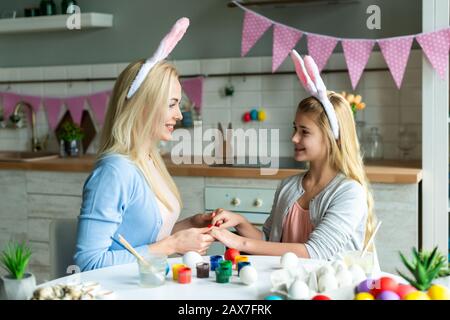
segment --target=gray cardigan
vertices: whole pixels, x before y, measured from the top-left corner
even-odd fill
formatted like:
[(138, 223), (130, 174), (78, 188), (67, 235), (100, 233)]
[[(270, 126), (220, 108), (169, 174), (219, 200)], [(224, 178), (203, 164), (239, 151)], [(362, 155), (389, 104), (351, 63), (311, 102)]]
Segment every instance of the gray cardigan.
[[(365, 189), (358, 183), (339, 172), (334, 179), (319, 193), (310, 201), (309, 209), (311, 222), (315, 227), (305, 245), (311, 258), (328, 260), (340, 258), (343, 251), (352, 250), (362, 250), (365, 234), (365, 228), (368, 210)], [(281, 242), (283, 223), (289, 209), (304, 193), (302, 185), (304, 173), (283, 179), (275, 194), (271, 213), (263, 227), (263, 231), (266, 241)]]

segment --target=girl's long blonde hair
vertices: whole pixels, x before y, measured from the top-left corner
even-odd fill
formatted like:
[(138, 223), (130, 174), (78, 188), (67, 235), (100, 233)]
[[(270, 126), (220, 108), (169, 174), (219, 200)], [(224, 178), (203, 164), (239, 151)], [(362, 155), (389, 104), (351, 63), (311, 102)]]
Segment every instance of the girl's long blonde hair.
[(357, 137), (354, 118), (350, 105), (342, 96), (334, 92), (328, 92), (328, 97), (335, 110), (339, 125), (339, 140), (334, 138), (328, 118), (323, 106), (316, 98), (312, 97), (307, 98), (301, 101), (298, 107), (297, 112), (312, 114), (315, 121), (325, 138), (328, 152), (328, 162), (332, 168), (342, 173), (347, 177), (356, 181), (362, 185), (365, 190), (367, 199), (368, 213), (364, 243), (366, 244), (374, 230), (376, 218), (373, 209), (374, 202), (368, 179), (365, 173), (362, 156), (360, 150), (360, 145)]
[(150, 172), (147, 163), (150, 157), (169, 188), (179, 201), (180, 207), (182, 207), (181, 196), (160, 155), (158, 149), (159, 138), (158, 133), (162, 130), (166, 115), (168, 111), (169, 96), (173, 79), (178, 79), (178, 73), (174, 67), (165, 61), (160, 62), (153, 67), (139, 89), (129, 100), (125, 97), (144, 60), (130, 63), (122, 72), (117, 79), (111, 96), (101, 137), (98, 159), (112, 153), (124, 155), (134, 162), (141, 171), (150, 187), (157, 197), (169, 210), (173, 209), (167, 198), (161, 191), (155, 179)]

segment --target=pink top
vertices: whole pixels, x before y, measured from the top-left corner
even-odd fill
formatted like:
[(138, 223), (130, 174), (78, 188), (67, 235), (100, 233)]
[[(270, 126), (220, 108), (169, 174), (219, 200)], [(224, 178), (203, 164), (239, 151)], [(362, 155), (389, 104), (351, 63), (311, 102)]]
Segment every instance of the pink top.
[(154, 178), (155, 176), (158, 187), (161, 189), (162, 193), (166, 195), (167, 199), (173, 208), (173, 211), (169, 211), (169, 210), (155, 195), (160, 212), (162, 220), (162, 224), (161, 228), (157, 237), (157, 241), (161, 240), (169, 236), (175, 224), (178, 219), (180, 212), (180, 208), (179, 203), (177, 199), (173, 193), (172, 193), (159, 172), (155, 166), (152, 160), (148, 161), (150, 172)]
[(309, 238), (310, 233), (313, 231), (314, 227), (310, 220), (310, 216), (309, 211), (302, 208), (296, 200), (293, 205), (290, 209), (284, 220), (283, 225), (281, 242), (288, 243), (305, 243)]

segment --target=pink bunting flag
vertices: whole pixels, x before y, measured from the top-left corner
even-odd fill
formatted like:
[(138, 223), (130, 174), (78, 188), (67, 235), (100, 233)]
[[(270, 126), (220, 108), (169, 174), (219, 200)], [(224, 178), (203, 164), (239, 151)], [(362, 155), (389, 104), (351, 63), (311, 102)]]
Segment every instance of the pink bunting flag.
[(342, 41), (343, 49), (345, 58), (349, 72), (353, 90), (355, 89), (359, 81), (364, 69), (367, 64), (375, 42), (374, 40), (351, 40), (347, 39)]
[(21, 96), (17, 94), (13, 93), (6, 92), (2, 94), (3, 96), (3, 116), (6, 121), (14, 111), (14, 107), (21, 101)]
[(201, 111), (202, 104), (203, 84), (203, 77), (197, 77), (190, 79), (182, 80), (182, 88), (188, 97), (194, 104), (194, 108), (199, 112)]
[[(21, 97), (22, 101), (26, 102), (31, 105), (32, 108), (35, 113), (36, 114), (39, 110), (42, 101), (42, 97), (38, 96), (25, 95), (21, 95)], [(26, 112), (29, 125), (30, 123), (31, 125), (31, 113), (27, 108)]]
[(447, 71), (449, 56), (449, 40), (450, 36), (449, 33), (449, 29), (443, 29), (443, 30), (417, 35), (416, 38), (417, 42), (419, 43), (432, 66), (438, 73), (441, 79), (445, 79), (445, 76)]
[(275, 24), (273, 31), (273, 51), (272, 68), (272, 72), (275, 72), (285, 59), (289, 53), (295, 46), (302, 36), (303, 33), (295, 29), (285, 26), (279, 24)]
[(272, 21), (264, 17), (250, 11), (245, 11), (245, 15), (244, 19), (242, 36), (241, 51), (241, 56), (245, 56), (254, 45), (261, 37), (267, 30), (272, 24)]
[(103, 127), (109, 97), (108, 94), (109, 92), (104, 91), (106, 92), (100, 92), (87, 97), (92, 110), (99, 125)]
[(78, 96), (80, 97), (75, 97), (65, 98), (64, 101), (67, 106), (74, 122), (79, 125), (81, 124), (82, 115), (84, 107), (84, 105), (86, 97), (84, 96)]
[(308, 34), (307, 37), (308, 54), (313, 58), (316, 63), (318, 67), (320, 73), (324, 69), (339, 40), (336, 38), (326, 36), (322, 36), (310, 34)]
[(388, 66), (396, 84), (397, 88), (400, 89), (410, 53), (412, 44), (414, 37), (410, 36), (408, 37), (394, 38), (378, 40), (378, 43), (381, 49), (381, 51)]
[(61, 107), (64, 101), (60, 98), (44, 98), (43, 105), (44, 103), (44, 108), (46, 111), (48, 123), (51, 130), (54, 131), (56, 128), (58, 124), (59, 117), (61, 109)]

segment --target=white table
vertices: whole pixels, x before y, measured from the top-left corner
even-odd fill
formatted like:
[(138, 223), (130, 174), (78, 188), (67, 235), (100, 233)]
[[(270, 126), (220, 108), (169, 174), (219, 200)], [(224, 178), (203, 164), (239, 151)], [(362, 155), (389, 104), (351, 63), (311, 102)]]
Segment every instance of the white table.
[[(188, 300), (261, 300), (270, 295), (274, 295), (270, 292), (271, 287), (270, 274), (274, 271), (280, 268), (280, 257), (276, 256), (253, 256), (248, 256), (251, 263), (258, 271), (258, 279), (255, 284), (248, 286), (242, 283), (237, 275), (237, 271), (233, 269), (233, 274), (229, 283), (222, 284), (216, 282), (215, 272), (210, 271), (210, 277), (205, 279), (200, 279), (196, 277), (196, 270), (192, 270), (192, 282), (189, 284), (180, 284), (172, 280), (172, 271), (167, 275), (165, 284), (161, 286), (153, 288), (144, 288), (139, 286), (139, 280), (138, 267), (137, 263), (114, 266), (81, 273), (58, 279), (42, 284), (39, 287), (50, 285), (63, 284), (69, 284), (79, 280), (82, 282), (98, 282), (103, 289), (111, 290), (115, 292), (116, 298), (121, 300), (134, 299)], [(299, 259), (301, 264), (309, 271), (314, 269), (325, 263), (324, 261), (308, 259)], [(170, 265), (182, 262), (182, 257), (167, 259)], [(209, 262), (209, 256), (203, 256), (204, 262)]]

